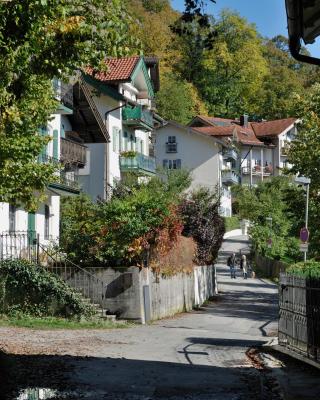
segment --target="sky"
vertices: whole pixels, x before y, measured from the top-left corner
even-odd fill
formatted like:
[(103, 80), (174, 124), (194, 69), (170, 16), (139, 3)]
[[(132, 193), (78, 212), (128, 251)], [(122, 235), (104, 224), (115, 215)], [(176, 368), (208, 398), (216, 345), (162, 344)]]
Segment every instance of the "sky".
[[(250, 22), (256, 24), (259, 33), (263, 36), (270, 37), (270, 38), (279, 34), (283, 35), (287, 37), (287, 23), (285, 7), (285, 0), (216, 0), (216, 4), (210, 3), (208, 0), (208, 5), (206, 11), (210, 14), (217, 16), (222, 9), (226, 8), (237, 11), (242, 16), (246, 18)], [(184, 0), (171, 0), (171, 3), (174, 9), (181, 11), (184, 9)], [(319, 42), (308, 47), (309, 51), (314, 55), (320, 57), (320, 45)]]

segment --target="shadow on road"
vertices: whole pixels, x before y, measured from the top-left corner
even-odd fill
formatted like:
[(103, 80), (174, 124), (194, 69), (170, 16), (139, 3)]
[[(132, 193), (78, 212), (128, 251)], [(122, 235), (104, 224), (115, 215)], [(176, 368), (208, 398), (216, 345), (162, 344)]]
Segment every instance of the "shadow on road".
[(1, 395), (1, 400), (12, 400), (17, 398), (18, 394), (30, 388), (34, 388), (29, 397), (23, 397), (23, 399), (36, 399), (34, 391), (40, 388), (57, 391), (57, 396), (49, 398), (57, 399), (66, 398), (70, 400), (82, 398), (91, 399), (121, 399), (125, 400), (134, 399), (168, 399), (172, 397), (181, 400), (190, 395), (197, 397), (187, 397), (191, 399), (202, 399), (205, 394), (216, 395), (215, 399), (222, 400), (235, 398), (245, 400), (256, 399), (260, 389), (258, 376), (253, 376), (251, 372), (252, 385), (248, 386), (249, 373), (248, 368), (226, 368), (211, 366), (138, 360), (90, 357), (35, 355), (17, 355), (0, 353)]

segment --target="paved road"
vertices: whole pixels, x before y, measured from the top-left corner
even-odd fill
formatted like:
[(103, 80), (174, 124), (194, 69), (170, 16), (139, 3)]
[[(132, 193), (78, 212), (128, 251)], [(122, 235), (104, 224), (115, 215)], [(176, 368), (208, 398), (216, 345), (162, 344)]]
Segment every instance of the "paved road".
[[(25, 347), (28, 356), (10, 356), (17, 364), (17, 369), (21, 372), (15, 378), (21, 386), (41, 387), (61, 390), (58, 398), (78, 399), (147, 400), (163, 399), (182, 400), (233, 400), (280, 399), (282, 390), (272, 376), (263, 369), (254, 349), (270, 339), (269, 335), (275, 334), (277, 311), (277, 289), (273, 284), (257, 279), (244, 280), (239, 274), (236, 280), (231, 280), (225, 262), (227, 255), (232, 251), (248, 251), (247, 243), (242, 236), (225, 240), (219, 259), (218, 270), (219, 296), (200, 310), (158, 322), (148, 326), (140, 326), (128, 329), (111, 331), (46, 332), (19, 330), (15, 331), (14, 342)], [(272, 368), (278, 367), (282, 380), (288, 387), (287, 374), (271, 356)], [(0, 335), (10, 335), (10, 331), (0, 328)], [(20, 377), (25, 370), (24, 380)], [(20, 399), (29, 399), (26, 395)], [(284, 397), (291, 400), (295, 397)]]

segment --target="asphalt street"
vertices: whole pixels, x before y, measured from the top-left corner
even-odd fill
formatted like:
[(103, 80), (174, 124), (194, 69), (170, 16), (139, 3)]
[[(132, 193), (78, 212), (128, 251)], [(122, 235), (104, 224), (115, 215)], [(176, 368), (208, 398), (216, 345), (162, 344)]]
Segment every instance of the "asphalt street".
[[(31, 399), (37, 389), (43, 387), (41, 398), (136, 400), (154, 400), (158, 399), (189, 400), (313, 399), (320, 398), (319, 379), (318, 371), (307, 369), (302, 373), (303, 367), (262, 351), (261, 346), (269, 341), (277, 332), (277, 286), (261, 279), (244, 280), (238, 268), (236, 280), (230, 278), (226, 260), (230, 252), (243, 253), (248, 252), (248, 243), (245, 237), (239, 236), (226, 239), (221, 250), (217, 266), (219, 294), (200, 309), (145, 326), (136, 326), (128, 329), (105, 331), (60, 331), (55, 333), (34, 331), (26, 333), (19, 331), (16, 340), (22, 342), (26, 348), (35, 348), (26, 356), (12, 356), (11, 362), (15, 361), (28, 377), (29, 392), (21, 390), (19, 400)], [(0, 335), (10, 334), (4, 328), (0, 328)], [(51, 343), (50, 351), (45, 351), (43, 345)], [(315, 390), (309, 392), (304, 389), (306, 384)]]

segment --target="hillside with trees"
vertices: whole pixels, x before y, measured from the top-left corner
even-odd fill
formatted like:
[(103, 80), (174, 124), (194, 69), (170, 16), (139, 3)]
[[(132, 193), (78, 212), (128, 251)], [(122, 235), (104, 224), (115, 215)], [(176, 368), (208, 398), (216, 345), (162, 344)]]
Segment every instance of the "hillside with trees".
[(169, 0), (133, 0), (128, 3), (128, 10), (136, 22), (130, 28), (131, 34), (142, 41), (144, 55), (154, 55), (159, 57), (161, 65), (161, 89), (158, 95), (158, 111), (163, 117), (185, 123), (195, 114), (207, 114), (232, 118), (246, 112), (254, 119), (283, 118), (293, 114), (294, 94), (303, 95), (319, 78), (319, 71), (313, 66), (301, 64), (294, 60), (289, 53), (287, 39), (280, 35), (273, 38), (262, 38), (256, 27), (238, 14), (226, 9), (219, 15), (204, 15), (191, 9), (185, 16), (172, 9)]

